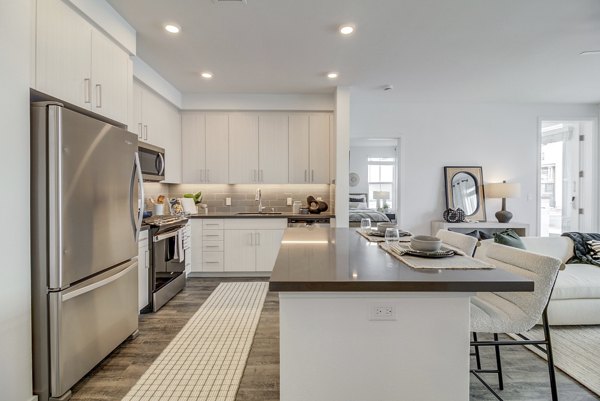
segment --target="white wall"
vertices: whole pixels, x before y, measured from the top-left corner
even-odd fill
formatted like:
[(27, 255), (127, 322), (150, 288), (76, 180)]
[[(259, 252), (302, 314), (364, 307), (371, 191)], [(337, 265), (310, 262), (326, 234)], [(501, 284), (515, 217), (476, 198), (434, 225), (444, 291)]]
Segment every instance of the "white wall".
[[(522, 195), (520, 199), (508, 199), (507, 209), (514, 213), (514, 221), (529, 223), (535, 235), (537, 228), (538, 118), (553, 118), (560, 119), (597, 117), (597, 105), (569, 104), (496, 104), (440, 103), (405, 103), (352, 97), (351, 102), (351, 137), (401, 137), (404, 157), (404, 182), (400, 184), (404, 191), (402, 213), (403, 228), (419, 233), (429, 233), (431, 220), (440, 220), (445, 206), (443, 167), (447, 165), (482, 165), (485, 182), (498, 182), (504, 180), (522, 183)], [(495, 221), (494, 214), (500, 207), (500, 200), (492, 199), (486, 201), (488, 221)]]
[(10, 167), (2, 170), (1, 181), (5, 188), (9, 188), (14, 200), (9, 212), (3, 216), (4, 229), (0, 231), (0, 243), (2, 247), (2, 278), (4, 284), (0, 296), (0, 400), (25, 401), (32, 400), (30, 280), (29, 171), (29, 111), (30, 39), (31, 1), (9, 1), (1, 0), (0, 5), (0, 46), (3, 56), (0, 68), (0, 118), (2, 125), (0, 148), (5, 150), (3, 157), (3, 164)]

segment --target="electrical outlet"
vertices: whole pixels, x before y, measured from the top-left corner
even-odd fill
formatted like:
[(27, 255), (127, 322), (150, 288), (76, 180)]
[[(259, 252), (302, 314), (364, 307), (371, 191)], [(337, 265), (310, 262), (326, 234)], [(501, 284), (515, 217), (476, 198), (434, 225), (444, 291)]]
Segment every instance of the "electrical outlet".
[(396, 320), (395, 310), (392, 305), (373, 305), (370, 309), (370, 315), (369, 320), (376, 321), (392, 321)]
[(293, 201), (291, 197), (288, 197), (286, 203), (287, 206), (291, 206), (293, 205)]
[(227, 206), (231, 206), (231, 199), (232, 198), (228, 197), (225, 200), (225, 205)]

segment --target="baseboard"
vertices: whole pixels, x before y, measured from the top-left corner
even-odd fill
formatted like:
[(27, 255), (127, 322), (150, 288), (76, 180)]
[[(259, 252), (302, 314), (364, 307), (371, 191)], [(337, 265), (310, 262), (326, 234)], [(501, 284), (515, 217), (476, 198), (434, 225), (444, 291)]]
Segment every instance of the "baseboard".
[(220, 277), (227, 278), (239, 277), (243, 278), (248, 277), (260, 277), (269, 278), (271, 274), (270, 272), (190, 272), (186, 277), (193, 278), (216, 278)]

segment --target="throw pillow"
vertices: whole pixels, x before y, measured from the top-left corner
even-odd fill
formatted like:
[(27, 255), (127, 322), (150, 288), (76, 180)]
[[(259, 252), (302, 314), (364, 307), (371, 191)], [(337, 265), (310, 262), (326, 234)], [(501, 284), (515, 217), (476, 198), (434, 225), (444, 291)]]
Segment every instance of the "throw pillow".
[(600, 241), (596, 240), (589, 240), (591, 241), (587, 241), (588, 247), (589, 247), (592, 258), (596, 259), (600, 259)]
[(525, 245), (519, 236), (513, 229), (507, 229), (500, 232), (494, 234), (494, 242), (504, 245), (513, 247), (521, 249), (526, 249)]

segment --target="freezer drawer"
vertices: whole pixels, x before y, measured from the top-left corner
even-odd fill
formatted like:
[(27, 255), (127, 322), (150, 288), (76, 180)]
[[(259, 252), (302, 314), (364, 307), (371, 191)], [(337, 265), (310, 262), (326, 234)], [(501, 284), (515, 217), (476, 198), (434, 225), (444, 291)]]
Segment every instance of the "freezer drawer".
[(50, 363), (51, 367), (50, 388), (51, 396), (58, 397), (65, 393), (88, 372), (138, 328), (138, 296), (137, 291), (138, 265), (137, 258), (111, 270), (63, 291), (49, 294)]

